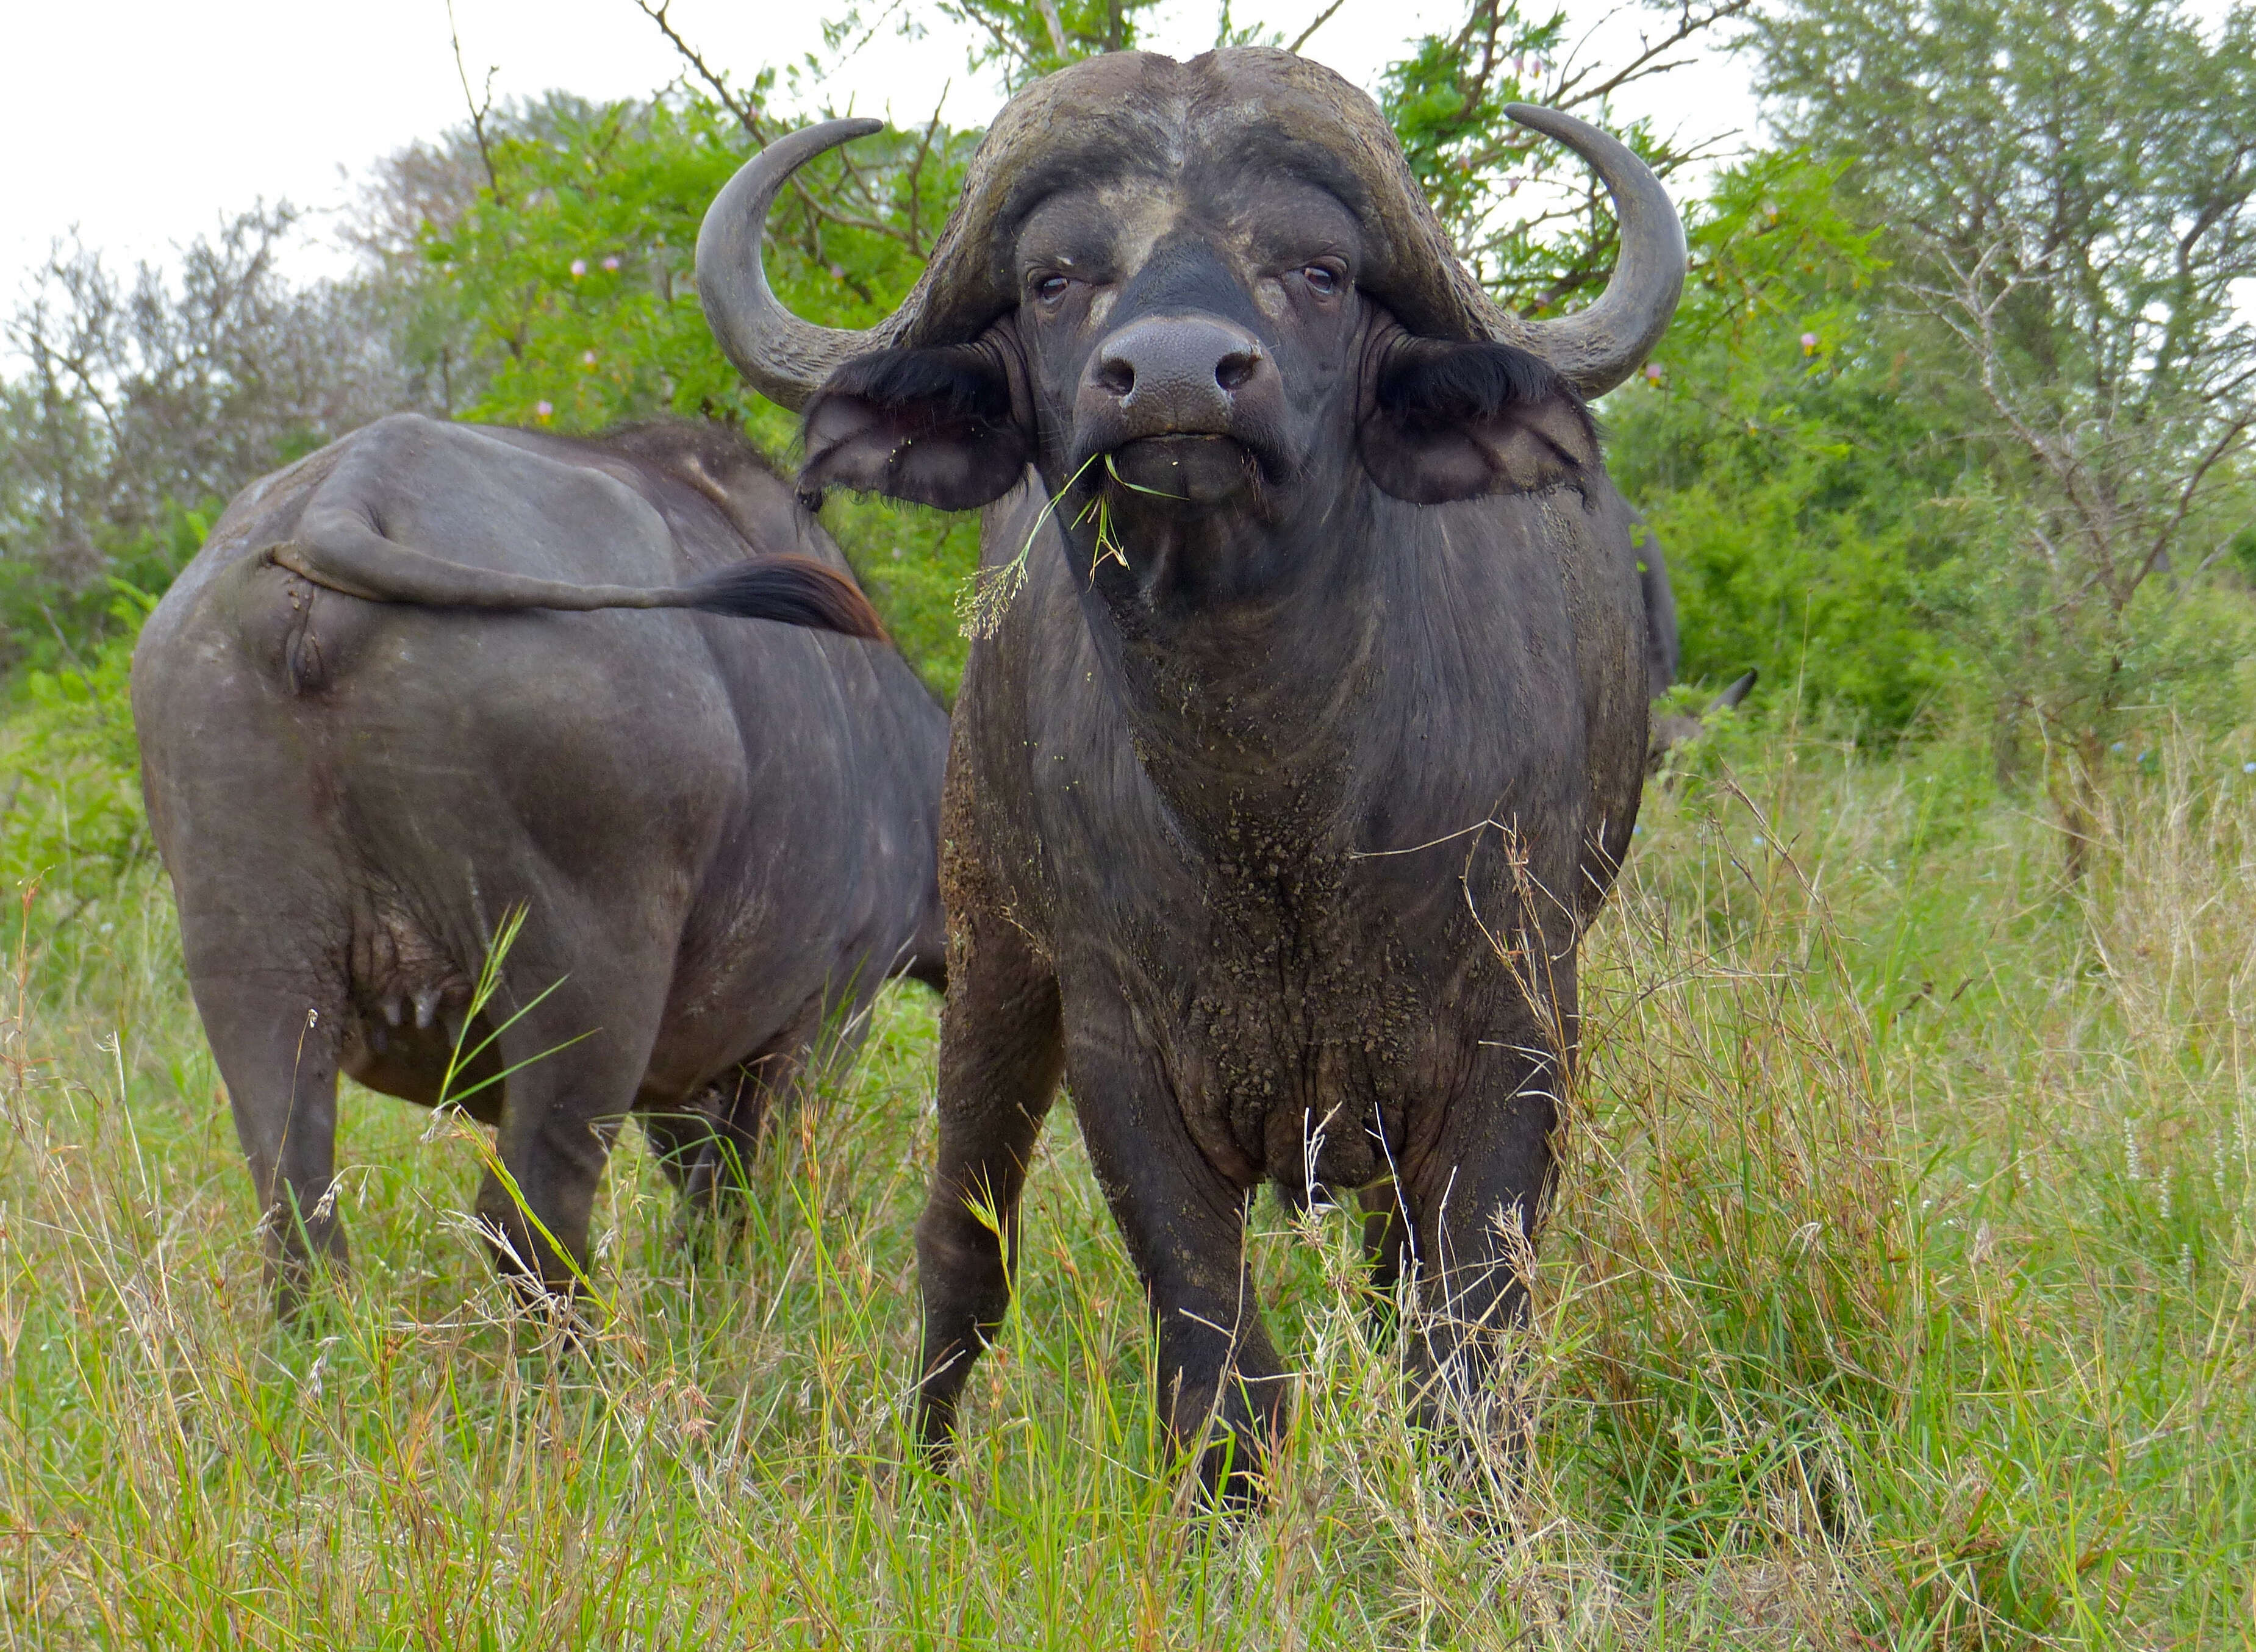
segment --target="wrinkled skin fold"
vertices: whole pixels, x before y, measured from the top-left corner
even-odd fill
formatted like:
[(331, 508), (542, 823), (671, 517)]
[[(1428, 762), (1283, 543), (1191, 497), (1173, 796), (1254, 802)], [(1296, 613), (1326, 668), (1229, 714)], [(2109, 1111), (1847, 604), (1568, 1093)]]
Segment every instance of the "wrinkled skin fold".
[[(934, 868), (946, 716), (877, 629), (837, 549), (741, 439), (711, 428), (658, 425), (589, 441), (402, 417), (377, 423), (255, 484), (236, 500), (144, 628), (131, 683), (151, 822), (179, 900), (188, 974), (253, 1176), (281, 1311), (296, 1311), (316, 1260), (345, 1260), (333, 1190), (338, 1075), (426, 1106), (437, 1103), (451, 1051), (497, 1037), (453, 1086), (494, 1130), (503, 1177), (487, 1175), (476, 1204), (504, 1268), (536, 1295), (569, 1296), (588, 1268), (591, 1206), (611, 1139), (636, 1115), (694, 1212), (716, 1202), (811, 1058), (851, 1055), (869, 999), (892, 973), (941, 981), (945, 951)], [(491, 941), (516, 910), (525, 915), (492, 1003), (471, 1018), (471, 992)]]
[[(1409, 1401), (1421, 1423), (1479, 1439), (1498, 1433), (1498, 1359), (1525, 1302), (1524, 1270), (1549, 1184), (1558, 1095), (1576, 1050), (1576, 943), (1610, 886), (1636, 816), (1646, 746), (1646, 625), (1628, 511), (1606, 478), (1583, 397), (1625, 376), (1665, 323), (1681, 274), (1681, 235), (1647, 174), (1570, 121), (1626, 210), (1623, 272), (1573, 337), (1500, 320), (1452, 259), (1377, 109), (1334, 75), (1281, 53), (1233, 49), (1185, 62), (1131, 53), (1090, 60), (1029, 88), (995, 123), (927, 278), (899, 317), (844, 342), (786, 323), (730, 318), (739, 362), (806, 403), (806, 489), (840, 485), (987, 513), (983, 563), (1000, 616), (974, 646), (954, 726), (942, 828), (951, 983), (941, 1049), (938, 1165), (917, 1234), (925, 1318), (918, 1426), (935, 1452), (950, 1439), (968, 1372), (1005, 1314), (1010, 1246), (1030, 1154), (1061, 1079), (1150, 1300), (1167, 1425), (1223, 1501), (1253, 1499), (1288, 1393), (1245, 1263), (1247, 1206), (1265, 1180), (1288, 1206), (1358, 1192), (1376, 1281), (1402, 1291)], [(751, 231), (708, 221), (706, 243), (744, 247)], [(820, 382), (792, 380), (788, 362), (821, 358)]]

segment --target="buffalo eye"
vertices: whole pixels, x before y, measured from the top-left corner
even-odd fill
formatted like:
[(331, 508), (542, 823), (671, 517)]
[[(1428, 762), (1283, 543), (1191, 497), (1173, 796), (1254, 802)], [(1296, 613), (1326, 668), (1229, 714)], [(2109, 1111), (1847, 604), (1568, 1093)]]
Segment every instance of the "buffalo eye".
[(1339, 272), (1326, 265), (1313, 264), (1303, 268), (1302, 276), (1311, 291), (1322, 298), (1330, 296), (1337, 291), (1342, 280)]
[(1034, 289), (1036, 296), (1045, 303), (1054, 304), (1063, 297), (1071, 282), (1065, 276), (1052, 274), (1037, 279)]

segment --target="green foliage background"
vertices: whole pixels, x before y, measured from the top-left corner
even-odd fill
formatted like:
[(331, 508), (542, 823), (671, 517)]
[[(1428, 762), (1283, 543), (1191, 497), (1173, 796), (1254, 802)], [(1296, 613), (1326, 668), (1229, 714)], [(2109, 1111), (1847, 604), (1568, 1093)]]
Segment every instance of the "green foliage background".
[(1751, 666), (1761, 670), (1773, 700), (1783, 693), (1880, 733), (1901, 731), (1952, 681), (1953, 655), (1920, 608), (1920, 578), (1956, 553), (1950, 496), (1960, 482), (1959, 460), (1902, 397), (1903, 362), (1865, 322), (1874, 281), (1885, 272), (1871, 232), (1845, 216), (1830, 170), (1801, 151), (1785, 151), (1726, 170), (1688, 218), (1693, 269), (1679, 320), (1653, 364), (1611, 399), (1611, 469), (1663, 545), (1680, 608), (1687, 679), (1723, 682)]
[[(2229, 720), (2243, 714), (2220, 698), (2256, 580), (2256, 497), (2244, 439), (2206, 470), (2168, 579), (2097, 608), (2080, 561), (2048, 575), (2029, 549), (2061, 513), (1970, 386), (1965, 354), (1922, 306), (1943, 252), (1999, 225), (2034, 242), (2006, 309), (2014, 370), (2046, 369), (2061, 385), (2062, 430), (2119, 409), (2125, 430), (2175, 432), (2114, 465), (2122, 511), (2147, 510), (2119, 477), (2173, 476), (2190, 464), (2183, 390), (2201, 339), (2223, 340), (2222, 383), (2248, 366), (2250, 345), (2218, 319), (2237, 272), (2256, 272), (2256, 232), (2236, 228), (2247, 194), (2256, 31), (2243, 4), (2210, 32), (2162, 0), (2118, 11), (2091, 0), (2048, 36), (2022, 0), (1941, 7), (1920, 0), (1715, 0), (1669, 9), (1623, 61), (1590, 60), (1565, 11), (1468, 0), (1457, 27), (1408, 41), (1375, 90), (1422, 186), (1480, 278), (1525, 314), (1586, 303), (1612, 270), (1616, 232), (1604, 196), (1577, 159), (1507, 118), (1515, 99), (1551, 101), (1621, 134), (1669, 183), (1685, 208), (1694, 262), (1683, 308), (1652, 364), (1604, 404), (1614, 477), (1646, 516), (1674, 574), (1688, 680), (1714, 685), (1758, 666), (1766, 704), (1888, 740), (1963, 721), (1996, 728), (2002, 775), (2024, 728), (2096, 749), (2157, 708), (2200, 702)], [(579, 432), (667, 415), (734, 423), (787, 466), (795, 421), (748, 390), (711, 341), (694, 287), (694, 242), (705, 205), (748, 154), (852, 85), (852, 41), (901, 18), (847, 7), (829, 27), (831, 59), (735, 80), (703, 62), (654, 96), (596, 104), (560, 93), (496, 111), (387, 164), (399, 189), (363, 234), (381, 272), (356, 315), (381, 317), (402, 375), (455, 416)], [(778, 207), (767, 257), (779, 294), (813, 321), (863, 327), (892, 310), (918, 276), (980, 134), (934, 119), (821, 157)], [(142, 516), (62, 574), (18, 551), (0, 473), (0, 601), (17, 658), (58, 670), (113, 625), (108, 577), (160, 591), (218, 501)], [(976, 521), (835, 496), (824, 517), (927, 682), (948, 696), (965, 657), (954, 606), (976, 563)], [(1721, 167), (1640, 116), (1639, 84), (1679, 46), (1731, 32), (1755, 63), (1777, 135)], [(974, 68), (1012, 87), (1088, 54), (1139, 43), (1147, 0), (952, 0), (939, 11), (970, 43)], [(37, 427), (13, 386), (0, 449), (95, 441), (95, 420)], [(331, 434), (300, 397), (275, 463)], [(2088, 60), (2101, 48), (2170, 68), (2144, 77)], [(2185, 317), (2140, 354), (2140, 316)], [(2176, 133), (2175, 158), (2138, 144), (2144, 125)], [(1223, 16), (1222, 39), (1281, 40)], [(2192, 251), (2173, 266), (2174, 223)]]
[[(2088, 773), (2172, 717), (2230, 730), (2252, 714), (2246, 657), (2256, 645), (2256, 493), (2245, 433), (2192, 394), (2256, 379), (2256, 347), (2219, 305), (2256, 266), (2256, 228), (2238, 228), (2256, 172), (2231, 157), (2256, 151), (2256, 25), (2242, 4), (2210, 31), (2164, 0), (2116, 11), (2090, 0), (2048, 37), (2022, 0), (1940, 8), (1921, 0), (1719, 0), (1679, 8), (1625, 63), (1576, 62), (1565, 12), (1470, 0), (1456, 29), (1408, 41), (1376, 91), (1421, 183), (1472, 266), (1505, 302), (1536, 315), (1587, 302), (1615, 262), (1612, 217), (1579, 161), (1508, 120), (1513, 99), (1549, 100), (1624, 135), (1683, 202), (1693, 262), (1678, 320), (1646, 371), (1603, 403), (1613, 476), (1645, 517), (1672, 570), (1688, 683), (1712, 686), (1759, 667), (1755, 717), (1785, 715), (1887, 742), (1955, 728), (1981, 729), (2008, 784), (2030, 743), (2064, 819), (2092, 809)], [(308, 363), (377, 340), (391, 376), (358, 399), (326, 393), (309, 368), (258, 427), (257, 462), (281, 463), (346, 428), (370, 394), (419, 394), (453, 416), (581, 432), (661, 416), (730, 422), (789, 467), (796, 423), (747, 390), (710, 339), (693, 284), (694, 237), (706, 202), (757, 146), (826, 107), (854, 38), (890, 18), (846, 11), (829, 30), (835, 62), (731, 78), (704, 65), (652, 97), (595, 104), (561, 93), (497, 111), (397, 158), (362, 235), (377, 272), (346, 302), (273, 301), (248, 320), (217, 360), (254, 362), (292, 338)], [(222, 502), (160, 476), (131, 476), (138, 513), (112, 511), (74, 563), (26, 552), (84, 490), (101, 420), (26, 379), (0, 406), (0, 614), (10, 624), (11, 692), (31, 714), (5, 762), (24, 800), (75, 768), (64, 754), (67, 704), (92, 706), (138, 611), (118, 594), (161, 592)], [(821, 157), (774, 214), (767, 264), (780, 296), (813, 321), (864, 327), (893, 309), (918, 276), (980, 134), (934, 119)], [(2154, 516), (2140, 488), (2194, 468), (2198, 437), (2224, 433), (2162, 578), (2121, 580), (2106, 605), (2088, 599), (2111, 565), (2062, 537), (2058, 493), (1970, 387), (1969, 358), (1931, 302), (1938, 271), (1977, 241), (1970, 226), (2005, 227), (2024, 266), (2005, 300), (2010, 360), (2069, 447), (2085, 426), (2113, 432), (2095, 470), (2126, 522)], [(833, 494), (823, 515), (925, 681), (951, 698), (966, 654), (955, 607), (976, 563), (976, 519)], [(1697, 155), (1638, 117), (1637, 84), (1678, 44), (1734, 29), (1756, 62), (1777, 134), (1727, 165), (1694, 172)], [(1144, 0), (952, 0), (978, 67), (1013, 86), (1088, 53), (1139, 43)], [(133, 844), (88, 797), (0, 814), (11, 867), (92, 864), (59, 842)], [(289, 214), (247, 220), (204, 259), (204, 289), (244, 287)], [(152, 419), (243, 404), (240, 366), (199, 402), (163, 361), (139, 391)], [(2085, 62), (2105, 46), (2173, 68), (2159, 81)], [(1906, 43), (1913, 28), (1994, 44), (1987, 56)], [(2143, 123), (2178, 134), (2175, 159), (2133, 141)], [(2185, 318), (2148, 348), (2138, 343), (2149, 313)], [(1223, 17), (1225, 39), (1279, 39)], [(2043, 200), (2068, 201), (2073, 221), (2046, 222)], [(2031, 547), (2060, 541), (2067, 560), (2048, 566)], [(78, 466), (41, 475), (48, 449)]]

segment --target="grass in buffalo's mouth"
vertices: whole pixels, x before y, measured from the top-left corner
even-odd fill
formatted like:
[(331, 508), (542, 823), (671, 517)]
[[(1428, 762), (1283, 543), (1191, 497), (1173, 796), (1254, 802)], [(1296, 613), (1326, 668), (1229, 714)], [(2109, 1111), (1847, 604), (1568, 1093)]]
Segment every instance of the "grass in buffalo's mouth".
[(1102, 455), (1109, 484), (1098, 489), (1075, 520), (1075, 526), (1085, 526), (1093, 519), (1096, 524), (1095, 548), (1088, 577), (1094, 580), (1097, 567), (1109, 558), (1124, 569), (1131, 567), (1124, 547), (1118, 536), (1111, 489), (1116, 488), (1142, 496), (1176, 501), (1184, 497), (1129, 481), (1119, 474), (1115, 453), (1109, 452)]
[(1038, 536), (1068, 494), (1101, 462), (1107, 475), (1073, 520), (1076, 528), (1096, 524), (1095, 545), (1088, 577), (1094, 579), (1096, 568), (1110, 558), (1124, 569), (1130, 566), (1124, 545), (1118, 534), (1110, 489), (1114, 487), (1157, 498), (1175, 499), (1182, 497), (1131, 482), (1119, 475), (1115, 454), (1107, 451), (1087, 458), (1061, 488), (1046, 501), (1013, 559), (998, 567), (977, 569), (958, 601), (958, 614), (963, 636), (973, 641), (993, 636), (1009, 607), (1025, 584), (1028, 560)]
[(963, 636), (975, 641), (993, 636), (1009, 607), (1025, 584), (1028, 561), (1037, 538), (1066, 496), (1105, 455), (1096, 454), (1086, 459), (1056, 492), (1047, 498), (1012, 559), (995, 568), (979, 567), (958, 600), (958, 612)]
[(580, 1354), (556, 1358), (490, 1273), (469, 1219), (478, 1153), (396, 1101), (346, 1097), (342, 1192), (357, 1268), (296, 1335), (270, 1327), (247, 1177), (182, 981), (166, 891), (145, 875), (86, 905), (33, 901), (0, 1002), (0, 1634), (9, 1646), (512, 1647), (917, 1645), (1018, 1647), (2143, 1647), (2241, 1645), (2256, 1557), (2256, 1200), (2249, 1008), (2256, 972), (2251, 788), (2193, 744), (2117, 786), (2101, 870), (2076, 894), (2056, 889), (2057, 845), (1990, 784), (1971, 744), (1883, 763), (1741, 730), (1648, 807), (1621, 895), (1588, 943), (1583, 1065), (1517, 1386), (1529, 1444), (1501, 1495), (1410, 1437), (1344, 1216), (1258, 1214), (1258, 1273), (1301, 1379), (1269, 1510), (1237, 1528), (1202, 1515), (1153, 1433), (1145, 1309), (1063, 1108), (1045, 1138), (1019, 1251), (1024, 1298), (975, 1383), (961, 1466), (943, 1478), (911, 1466), (903, 1430), (916, 1333), (912, 1223), (925, 1191), (934, 1016), (920, 988), (889, 994), (857, 1072), (787, 1121), (758, 1164), (744, 1233), (702, 1254), (674, 1246), (671, 1199), (629, 1129), (606, 1183), (596, 1271), (614, 1310)]

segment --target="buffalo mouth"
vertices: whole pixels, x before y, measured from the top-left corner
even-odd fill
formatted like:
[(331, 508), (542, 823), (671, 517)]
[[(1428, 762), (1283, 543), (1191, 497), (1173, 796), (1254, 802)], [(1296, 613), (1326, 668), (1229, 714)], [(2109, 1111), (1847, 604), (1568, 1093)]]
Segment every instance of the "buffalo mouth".
[(1160, 505), (1170, 501), (1190, 505), (1223, 505), (1251, 496), (1258, 487), (1263, 465), (1249, 446), (1231, 436), (1212, 433), (1168, 433), (1133, 439), (1103, 453), (1102, 461), (1109, 481), (1140, 504)]

